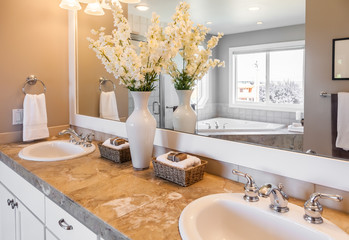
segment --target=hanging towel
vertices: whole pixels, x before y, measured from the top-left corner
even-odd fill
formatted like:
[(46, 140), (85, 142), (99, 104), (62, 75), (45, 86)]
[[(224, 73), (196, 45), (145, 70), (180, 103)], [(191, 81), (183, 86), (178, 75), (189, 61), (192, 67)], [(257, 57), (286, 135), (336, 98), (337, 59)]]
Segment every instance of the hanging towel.
[(337, 122), (337, 133), (336, 146), (337, 148), (341, 148), (347, 151), (349, 151), (349, 93), (340, 92), (339, 94), (338, 92), (338, 108), (337, 117), (338, 115)]
[(119, 117), (118, 112), (116, 99), (114, 91), (106, 92), (102, 91), (100, 95), (100, 117), (106, 119), (115, 120), (119, 121), (120, 120)]
[(45, 95), (43, 93), (38, 95), (26, 94), (24, 99), (23, 108), (23, 141), (30, 141), (49, 137), (49, 133), (47, 125), (47, 116), (45, 99)]

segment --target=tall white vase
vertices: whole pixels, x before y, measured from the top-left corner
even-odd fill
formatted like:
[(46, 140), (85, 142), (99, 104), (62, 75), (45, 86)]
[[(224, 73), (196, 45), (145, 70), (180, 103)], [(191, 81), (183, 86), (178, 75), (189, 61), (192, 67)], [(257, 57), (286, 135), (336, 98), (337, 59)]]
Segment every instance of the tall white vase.
[(195, 129), (197, 117), (195, 112), (191, 106), (190, 101), (190, 100), (193, 90), (176, 90), (178, 96), (179, 102), (179, 104), (176, 110), (174, 111), (173, 116), (173, 122), (174, 130), (179, 131), (190, 133), (195, 133)]
[(150, 112), (148, 108), (148, 102), (151, 92), (141, 92), (131, 91), (134, 101), (134, 110), (128, 118), (126, 122), (126, 127), (128, 139), (129, 141), (133, 168), (136, 170), (144, 170), (148, 168), (152, 157), (153, 145), (155, 134), (156, 125), (156, 121)]

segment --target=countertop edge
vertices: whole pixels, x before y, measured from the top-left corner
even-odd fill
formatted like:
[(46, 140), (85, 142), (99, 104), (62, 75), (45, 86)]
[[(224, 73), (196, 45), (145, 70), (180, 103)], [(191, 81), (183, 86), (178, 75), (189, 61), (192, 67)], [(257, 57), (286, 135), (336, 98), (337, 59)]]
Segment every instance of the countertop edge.
[(46, 196), (88, 228), (92, 231), (97, 235), (101, 236), (106, 239), (131, 240), (127, 236), (123, 234), (83, 207), (49, 184), (34, 174), (29, 171), (21, 165), (5, 154), (0, 150), (0, 160), (7, 166), (23, 178)]

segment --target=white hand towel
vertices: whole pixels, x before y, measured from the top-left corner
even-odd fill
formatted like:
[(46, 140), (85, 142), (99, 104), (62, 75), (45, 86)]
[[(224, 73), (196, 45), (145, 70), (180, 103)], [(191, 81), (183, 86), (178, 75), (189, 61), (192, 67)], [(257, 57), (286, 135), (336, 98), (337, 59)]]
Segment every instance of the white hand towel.
[(47, 125), (47, 116), (45, 99), (45, 95), (43, 93), (38, 95), (26, 94), (24, 99), (23, 108), (23, 141), (30, 141), (49, 137), (49, 133)]
[(156, 158), (156, 160), (166, 164), (169, 165), (183, 169), (184, 169), (201, 164), (201, 160), (200, 159), (196, 157), (191, 155), (187, 155), (187, 159), (177, 162), (173, 162), (167, 159), (168, 155), (172, 152), (168, 152), (168, 153), (161, 155)]
[(120, 120), (119, 118), (117, 104), (116, 100), (115, 93), (114, 91), (106, 92), (102, 91), (100, 95), (100, 117), (106, 119), (115, 120), (119, 121)]
[(120, 150), (124, 149), (129, 148), (129, 143), (127, 142), (118, 146), (112, 145), (110, 142), (110, 138), (106, 140), (102, 145), (104, 146), (118, 150)]
[(349, 93), (340, 92), (339, 94), (338, 92), (338, 99), (337, 130), (336, 148), (341, 148), (347, 151), (349, 151)]

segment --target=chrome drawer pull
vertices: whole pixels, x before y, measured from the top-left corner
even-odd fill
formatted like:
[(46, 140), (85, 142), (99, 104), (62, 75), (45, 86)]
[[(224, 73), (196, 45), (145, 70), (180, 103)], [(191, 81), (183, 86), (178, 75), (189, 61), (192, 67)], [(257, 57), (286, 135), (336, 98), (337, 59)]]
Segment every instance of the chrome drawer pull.
[(58, 223), (63, 229), (68, 230), (73, 230), (73, 226), (66, 223), (64, 219), (63, 218), (59, 220)]

